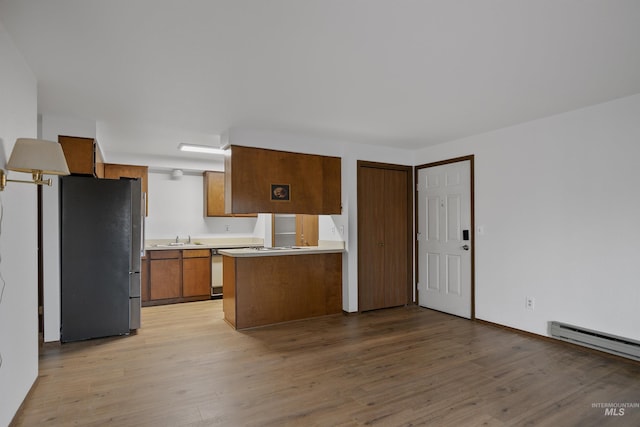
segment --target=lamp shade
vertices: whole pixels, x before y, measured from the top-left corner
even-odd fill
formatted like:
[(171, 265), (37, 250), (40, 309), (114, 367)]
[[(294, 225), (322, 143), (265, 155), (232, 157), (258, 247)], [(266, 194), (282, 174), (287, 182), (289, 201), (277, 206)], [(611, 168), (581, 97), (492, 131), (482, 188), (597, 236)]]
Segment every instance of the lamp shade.
[(7, 164), (7, 169), (15, 171), (28, 173), (39, 172), (43, 174), (58, 175), (68, 175), (70, 174), (61, 145), (55, 142), (37, 139), (23, 138), (18, 138), (14, 146), (11, 155)]

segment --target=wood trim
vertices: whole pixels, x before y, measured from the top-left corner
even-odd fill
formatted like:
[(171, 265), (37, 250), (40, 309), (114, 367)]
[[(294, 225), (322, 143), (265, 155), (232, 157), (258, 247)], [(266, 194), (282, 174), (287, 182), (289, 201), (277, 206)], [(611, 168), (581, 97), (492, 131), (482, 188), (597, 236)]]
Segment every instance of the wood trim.
[(420, 169), (432, 167), (449, 164), (463, 161), (470, 160), (473, 164), (474, 155), (472, 154), (470, 155), (462, 156), (449, 159), (419, 165), (415, 166), (415, 170)]
[[(414, 167), (414, 186), (415, 198), (417, 201), (418, 183), (418, 171), (421, 169), (450, 164), (465, 161), (470, 161), (470, 232), (472, 233), (471, 246), (472, 255), (471, 258), (471, 320), (475, 320), (475, 267), (476, 251), (475, 244), (476, 240), (475, 229), (475, 181), (474, 154), (462, 156), (445, 160), (419, 165)], [(415, 235), (414, 259), (415, 271), (415, 293), (416, 297), (415, 302), (417, 305), (419, 291), (417, 285), (419, 281), (418, 244), (417, 235)], [(415, 210), (414, 217), (414, 230), (417, 230), (418, 224), (418, 202), (413, 205)]]
[[(413, 291), (413, 260), (411, 256), (412, 250), (412, 246), (411, 242), (414, 235), (413, 224), (413, 212), (412, 207), (414, 203), (414, 190), (412, 192), (414, 168), (410, 166), (396, 164), (384, 163), (360, 160), (357, 160), (357, 169), (356, 173), (357, 187), (357, 195), (361, 190), (361, 184), (358, 178), (360, 176), (359, 171), (362, 168), (371, 168), (392, 170), (407, 171), (407, 193), (406, 197), (407, 201), (407, 255), (407, 305), (412, 303)], [(358, 282), (358, 312), (360, 312), (361, 305), (360, 302), (360, 286)], [(361, 213), (358, 208), (358, 223), (360, 223), (360, 217)]]
[(364, 167), (369, 167), (379, 169), (385, 169), (405, 171), (411, 171), (413, 167), (409, 166), (396, 164), (384, 163), (368, 161), (361, 160), (357, 160), (357, 168)]

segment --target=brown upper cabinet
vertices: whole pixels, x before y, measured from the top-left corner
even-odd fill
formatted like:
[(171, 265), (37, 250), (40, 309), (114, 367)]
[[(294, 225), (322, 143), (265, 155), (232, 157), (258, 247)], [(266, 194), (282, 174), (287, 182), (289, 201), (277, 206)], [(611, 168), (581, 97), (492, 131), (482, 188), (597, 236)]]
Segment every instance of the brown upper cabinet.
[(296, 215), (296, 246), (318, 246), (319, 234), (319, 220), (318, 215)]
[(145, 196), (145, 216), (148, 216), (148, 166), (130, 165), (116, 164), (104, 163), (104, 178), (110, 179), (131, 178), (140, 178), (142, 185), (142, 191)]
[(225, 213), (225, 176), (224, 172), (210, 171), (203, 171), (204, 184), (204, 213), (205, 217), (220, 217), (243, 216), (255, 217), (258, 214), (245, 214), (235, 215)]
[(100, 178), (104, 178), (104, 165), (103, 157), (98, 144), (96, 140), (92, 138), (77, 137), (60, 135), (57, 140), (61, 145), (71, 174), (86, 175), (91, 175)]
[(224, 172), (205, 171), (203, 173), (204, 183), (204, 202), (205, 216), (209, 217), (226, 216), (224, 206)]
[(238, 146), (230, 146), (231, 154), (225, 157), (225, 210), (234, 214), (258, 212), (270, 213), (341, 214), (341, 158)]

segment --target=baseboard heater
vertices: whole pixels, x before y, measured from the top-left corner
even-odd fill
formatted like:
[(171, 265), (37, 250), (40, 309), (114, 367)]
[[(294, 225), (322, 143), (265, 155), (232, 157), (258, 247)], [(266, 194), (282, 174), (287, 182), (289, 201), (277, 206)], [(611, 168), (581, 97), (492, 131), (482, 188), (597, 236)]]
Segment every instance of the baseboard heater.
[(552, 337), (565, 341), (628, 358), (640, 361), (640, 342), (626, 338), (591, 330), (584, 328), (555, 321), (549, 322), (549, 332)]

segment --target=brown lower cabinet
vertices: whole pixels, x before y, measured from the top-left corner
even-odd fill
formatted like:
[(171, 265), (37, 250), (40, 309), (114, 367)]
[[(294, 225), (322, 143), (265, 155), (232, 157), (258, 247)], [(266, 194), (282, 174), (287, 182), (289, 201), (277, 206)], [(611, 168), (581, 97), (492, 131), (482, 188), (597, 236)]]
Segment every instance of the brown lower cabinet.
[(338, 313), (342, 313), (342, 253), (321, 253), (316, 254), (244, 257), (235, 257), (223, 256), (223, 307), (225, 320), (237, 329), (242, 329)]
[(141, 304), (143, 305), (150, 300), (149, 275), (149, 261), (145, 252), (145, 256), (142, 257), (141, 262)]
[[(147, 287), (148, 291), (142, 290), (142, 306), (169, 304), (210, 299), (211, 275), (211, 255), (209, 249), (186, 249), (184, 250), (152, 250), (147, 252), (148, 278), (145, 284), (144, 273), (142, 279), (143, 287)], [(149, 297), (145, 300), (145, 293)]]
[(187, 297), (210, 296), (211, 290), (211, 252), (207, 249), (201, 250), (184, 250), (182, 264), (182, 296)]

